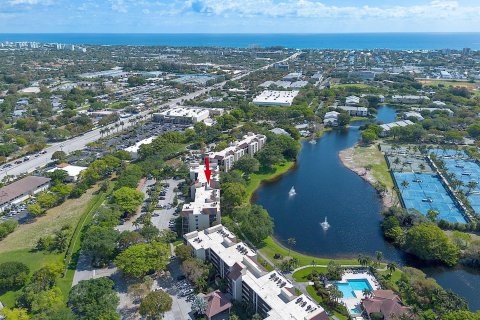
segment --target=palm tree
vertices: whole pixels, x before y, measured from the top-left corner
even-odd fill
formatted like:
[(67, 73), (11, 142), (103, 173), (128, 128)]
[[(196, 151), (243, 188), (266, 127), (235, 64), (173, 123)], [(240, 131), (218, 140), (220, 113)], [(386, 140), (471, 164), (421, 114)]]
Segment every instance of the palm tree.
[(341, 292), (336, 285), (332, 285), (327, 288), (327, 291), (332, 301), (336, 302), (337, 304), (338, 300), (342, 298), (343, 296), (342, 290)]
[(389, 270), (389, 274), (391, 277), (392, 273), (396, 270), (396, 264), (394, 262), (390, 262), (387, 265), (387, 269)]
[(296, 243), (296, 239), (292, 237), (290, 238), (288, 238), (287, 242), (289, 246), (288, 251), (288, 255), (290, 256), (291, 247), (295, 245)]
[(468, 189), (467, 194), (471, 193), (472, 191), (472, 190), (476, 189), (477, 185), (478, 187), (478, 182), (472, 180), (467, 183), (467, 187)]
[(402, 180), (401, 186), (404, 188), (402, 189), (406, 189), (409, 185), (409, 182), (405, 180), (403, 182)]
[(375, 254), (378, 266), (379, 265), (380, 265), (381, 262), (383, 258), (383, 253), (380, 251), (376, 251)]
[(422, 162), (419, 166), (420, 170), (423, 171), (424, 171), (426, 167), (425, 166)]
[(373, 294), (372, 290), (371, 290), (367, 288), (366, 288), (362, 290), (362, 293), (365, 298), (368, 298), (372, 296)]

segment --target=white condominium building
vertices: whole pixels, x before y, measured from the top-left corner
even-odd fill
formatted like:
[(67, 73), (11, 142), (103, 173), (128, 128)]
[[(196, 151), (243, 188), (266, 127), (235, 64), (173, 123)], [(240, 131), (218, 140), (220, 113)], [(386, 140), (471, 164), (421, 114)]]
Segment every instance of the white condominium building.
[(231, 143), (230, 146), (221, 151), (217, 152), (212, 152), (208, 154), (208, 156), (211, 162), (219, 165), (219, 166), (223, 171), (227, 172), (233, 167), (234, 163), (242, 157), (246, 155), (252, 156), (262, 149), (266, 142), (266, 136), (259, 134), (249, 133), (244, 136), (242, 140)]
[(400, 96), (402, 95), (393, 95), (392, 98), (393, 102), (397, 103), (414, 104), (421, 103), (424, 101), (428, 101), (431, 99), (430, 98), (426, 96), (408, 95)]
[(328, 316), (324, 310), (304, 294), (296, 296), (292, 283), (277, 271), (267, 272), (257, 261), (257, 253), (242, 242), (238, 242), (234, 235), (222, 225), (217, 225), (202, 231), (195, 231), (184, 235), (186, 242), (193, 247), (195, 257), (212, 263), (220, 277), (226, 280), (228, 285), (228, 291), (234, 300), (246, 302), (253, 306), (254, 310), (268, 320), (329, 320)]
[(207, 185), (207, 181), (204, 170), (205, 170), (205, 165), (201, 165), (197, 163), (192, 163), (190, 170), (190, 177), (194, 182), (191, 187), (191, 196), (193, 201), (183, 205), (181, 214), (182, 220), (182, 233), (187, 233), (196, 230), (203, 230), (221, 222), (220, 205), (219, 174), (218, 171), (218, 166), (215, 164), (210, 164), (211, 174), (210, 185)]

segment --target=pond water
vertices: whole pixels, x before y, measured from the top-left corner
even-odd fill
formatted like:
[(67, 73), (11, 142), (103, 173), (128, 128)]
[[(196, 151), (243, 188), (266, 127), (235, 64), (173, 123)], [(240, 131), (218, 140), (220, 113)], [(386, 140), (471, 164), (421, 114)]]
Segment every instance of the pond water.
[[(384, 240), (380, 226), (382, 219), (379, 213), (381, 209), (381, 201), (373, 187), (356, 174), (342, 165), (338, 153), (342, 150), (352, 146), (359, 140), (359, 127), (363, 122), (353, 123), (349, 129), (327, 132), (315, 145), (303, 140), (302, 149), (297, 160), (297, 166), (276, 181), (264, 184), (256, 191), (255, 202), (267, 208), (275, 223), (274, 236), (282, 244), (288, 247), (287, 239), (292, 237), (297, 239), (293, 249), (303, 253), (320, 257), (345, 258), (356, 258), (359, 253), (374, 256), (376, 251), (382, 251), (386, 259), (391, 260), (403, 265), (412, 264), (414, 260)], [(468, 299), (471, 309), (480, 309), (480, 276), (468, 269), (450, 269), (417, 265), (446, 288), (449, 288)], [(394, 121), (396, 116), (395, 110), (386, 106), (379, 109), (377, 120), (384, 122)], [(330, 227), (326, 232), (320, 224), (327, 217)], [(297, 194), (289, 197), (289, 190), (294, 186)]]

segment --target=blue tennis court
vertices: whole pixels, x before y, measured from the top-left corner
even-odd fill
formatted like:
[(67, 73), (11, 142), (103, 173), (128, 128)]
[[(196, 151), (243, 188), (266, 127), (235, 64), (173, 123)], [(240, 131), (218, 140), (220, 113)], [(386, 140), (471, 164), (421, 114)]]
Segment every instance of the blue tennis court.
[[(476, 193), (480, 193), (480, 167), (477, 163), (473, 161), (454, 159), (444, 159), (445, 165), (448, 171), (454, 174), (456, 179), (460, 180), (464, 185), (460, 188), (466, 192), (467, 192), (467, 196), (473, 209), (478, 213), (480, 212), (480, 195)], [(471, 189), (467, 186), (470, 181), (474, 181), (478, 184), (475, 188)]]
[(466, 151), (461, 150), (445, 149), (447, 150), (437, 149), (429, 149), (428, 152), (437, 156), (438, 157), (440, 157), (445, 158), (443, 157), (450, 158), (468, 158), (468, 155), (464, 152)]
[[(440, 178), (436, 175), (432, 174), (423, 174), (408, 172), (394, 172), (394, 176), (401, 193), (401, 195), (407, 209), (417, 209), (421, 214), (426, 215), (428, 210), (432, 209), (439, 212), (438, 220), (442, 219), (453, 223), (457, 222), (462, 223), (466, 223), (466, 221), (462, 214), (462, 213), (441, 182)], [(405, 187), (402, 186), (402, 181), (407, 181), (409, 186)]]

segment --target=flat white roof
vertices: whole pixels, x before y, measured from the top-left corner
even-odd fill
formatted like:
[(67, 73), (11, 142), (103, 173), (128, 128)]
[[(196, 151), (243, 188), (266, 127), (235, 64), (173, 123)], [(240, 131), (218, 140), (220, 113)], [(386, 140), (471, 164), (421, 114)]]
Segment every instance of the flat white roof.
[(235, 151), (239, 150), (239, 146), (252, 143), (255, 139), (260, 139), (267, 138), (263, 135), (251, 133), (250, 133), (246, 135), (245, 135), (242, 140), (237, 141), (233, 143), (228, 147), (222, 150), (217, 152), (213, 152), (209, 153), (209, 158), (213, 159), (214, 158), (218, 156), (224, 158), (231, 152), (235, 152)]
[(260, 105), (279, 105), (290, 106), (293, 102), (294, 98), (298, 95), (299, 91), (293, 90), (295, 91), (286, 91), (264, 90), (261, 94), (254, 98), (253, 103)]
[(190, 108), (191, 107), (183, 107), (179, 108), (174, 108), (158, 113), (165, 116), (180, 117), (188, 117), (190, 118), (197, 117), (204, 114), (209, 114), (209, 112), (207, 109), (194, 107)]
[(379, 126), (383, 128), (383, 131), (389, 131), (391, 128), (396, 127), (403, 127), (405, 126), (414, 124), (412, 121), (408, 120), (401, 120), (403, 121), (399, 121), (385, 124), (383, 124)]
[[(192, 211), (194, 215), (197, 214), (202, 214), (204, 208), (215, 208), (220, 211), (220, 190), (212, 187), (212, 183), (209, 185), (207, 185), (207, 180), (205, 174), (205, 165), (201, 165), (194, 163), (191, 167), (190, 172), (195, 172), (197, 175), (197, 179), (194, 183), (195, 189), (195, 198), (193, 202), (187, 203), (183, 205), (183, 211)], [(218, 168), (212, 164), (210, 164), (210, 169), (212, 170), (211, 181), (219, 181), (219, 175)]]
[(57, 170), (62, 170), (67, 172), (68, 176), (75, 177), (76, 177), (84, 170), (88, 168), (86, 167), (84, 167), (72, 165), (68, 165), (63, 167), (57, 167), (49, 170), (46, 172), (53, 172)]
[(128, 152), (134, 153), (138, 152), (140, 146), (146, 144), (150, 144), (156, 137), (157, 136), (154, 136), (147, 138), (138, 142), (134, 145), (126, 148), (124, 150)]
[(200, 249), (209, 249), (214, 252), (230, 267), (236, 263), (242, 267), (245, 271), (242, 275), (242, 282), (244, 282), (264, 301), (269, 305), (271, 309), (265, 319), (272, 320), (290, 320), (294, 319), (301, 320), (310, 319), (324, 311), (322, 307), (319, 306), (305, 295), (295, 296), (292, 283), (277, 271), (268, 272), (256, 262), (256, 252), (252, 249), (242, 242), (238, 242), (235, 236), (221, 224), (202, 231), (196, 231), (189, 233), (184, 236), (187, 241), (196, 251)]

